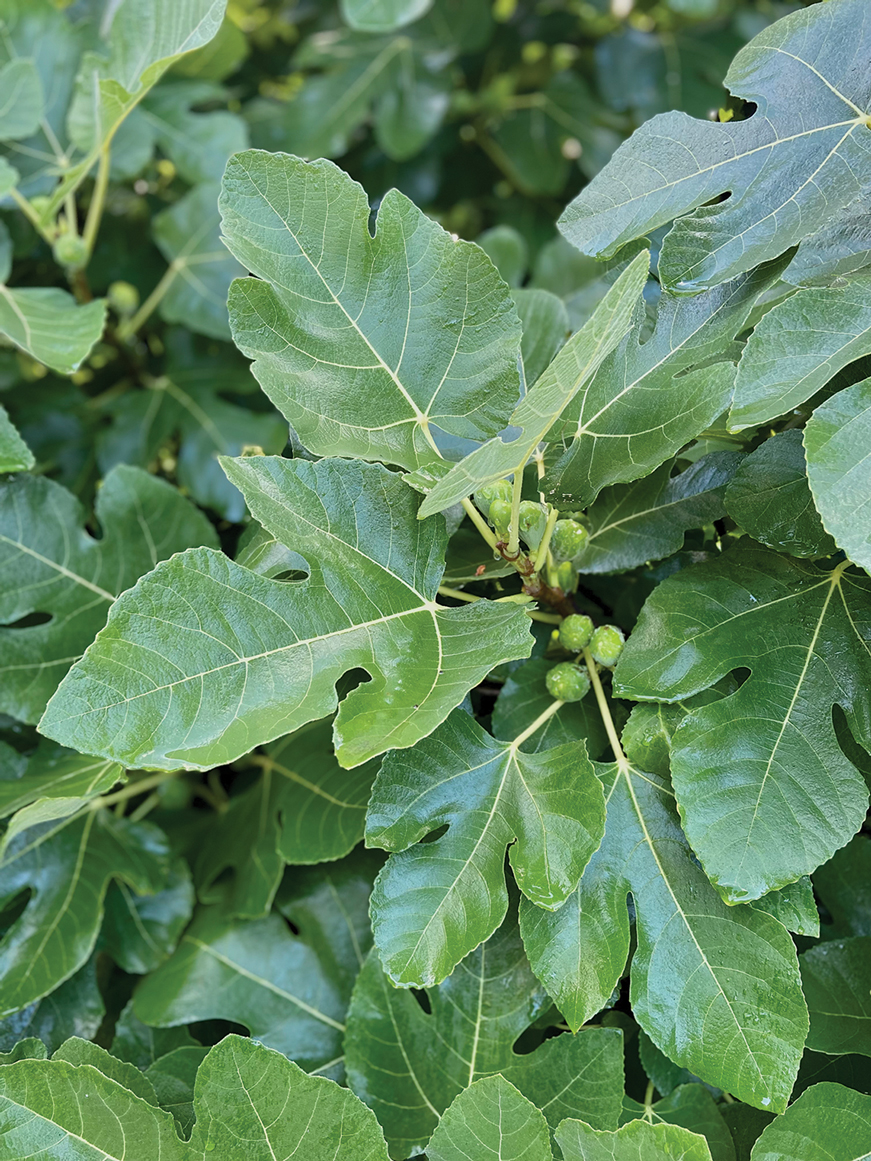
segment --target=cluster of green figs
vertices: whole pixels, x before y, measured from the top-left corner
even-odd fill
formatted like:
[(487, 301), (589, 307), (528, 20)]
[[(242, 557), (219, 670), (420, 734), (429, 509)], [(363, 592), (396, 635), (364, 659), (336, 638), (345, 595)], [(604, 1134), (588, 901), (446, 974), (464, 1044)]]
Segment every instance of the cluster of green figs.
[[(579, 663), (586, 650), (596, 664), (610, 669), (617, 663), (625, 643), (625, 634), (617, 627), (608, 623), (595, 627), (589, 616), (574, 613), (563, 619), (556, 634), (560, 645), (567, 651), (576, 655), (575, 660), (558, 663), (546, 675), (547, 690), (555, 698), (565, 702), (582, 700), (591, 687), (587, 665)], [(550, 531), (545, 560), (535, 563), (545, 570), (548, 584), (567, 593), (575, 592), (579, 583), (577, 564), (589, 540), (588, 528), (574, 514), (555, 520)], [(482, 489), (474, 495), (475, 504), (489, 520), (500, 542), (508, 541), (512, 510), (513, 485), (502, 479)], [(519, 506), (519, 535), (531, 553), (538, 553), (548, 529), (548, 517), (543, 505), (524, 499)]]

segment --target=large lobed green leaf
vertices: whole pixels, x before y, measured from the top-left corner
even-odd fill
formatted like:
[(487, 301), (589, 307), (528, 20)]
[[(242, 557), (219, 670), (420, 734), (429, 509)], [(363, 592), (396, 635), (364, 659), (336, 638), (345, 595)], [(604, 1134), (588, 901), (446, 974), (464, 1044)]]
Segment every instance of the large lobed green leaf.
[[(434, 733), (411, 749), (387, 754), (374, 786), (367, 816), (366, 844), (394, 851), (376, 881), (371, 907), (374, 935), (383, 966), (395, 984), (425, 986), (441, 982), (470, 951), (490, 937), (504, 919), (508, 906), (504, 867), (506, 850), (518, 887), (534, 904), (555, 911), (575, 888), (586, 863), (600, 843), (606, 817), (601, 788), (582, 742), (576, 741), (539, 753), (523, 753), (521, 732), (513, 742), (500, 742), (486, 734), (470, 715), (459, 708)], [(447, 824), (447, 833), (425, 844), (419, 841)]]
[(369, 868), (350, 860), (326, 872), (301, 877), (292, 888), (283, 888), (276, 909), (265, 918), (247, 922), (235, 920), (218, 906), (202, 909), (184, 934), (175, 953), (139, 985), (134, 1000), (135, 1014), (146, 1024), (158, 1026), (175, 1026), (205, 1019), (230, 1019), (247, 1027), (256, 1039), (286, 1054), (307, 1070), (341, 1077), (346, 1009), (365, 955), (372, 943), (366, 911), (372, 876)]
[(674, 219), (679, 219), (663, 244), (659, 269), (665, 285), (690, 292), (713, 286), (780, 254), (829, 223), (871, 182), (871, 13), (865, 0), (839, 0), (798, 11), (767, 27), (737, 55), (724, 81), (729, 91), (758, 107), (748, 119), (711, 124), (674, 111), (656, 116), (639, 129), (565, 211), (560, 224), (565, 235), (585, 253), (610, 257), (623, 245)]
[(465, 958), (445, 982), (428, 990), (426, 1011), (409, 990), (394, 988), (373, 951), (356, 982), (347, 1022), (346, 1055), (349, 1085), (376, 1113), (390, 1145), (391, 1156), (400, 1160), (423, 1151), (443, 1111), (463, 1090), (480, 1078), (499, 1073), (542, 1111), (552, 1129), (566, 1116), (579, 1116), (599, 1128), (616, 1128), (623, 1085), (622, 1034), (614, 1028), (592, 1027), (574, 1035), (559, 1035), (522, 1054), (513, 1050), (516, 1040), (543, 1011), (547, 997), (531, 972), (518, 933), (514, 914), (490, 939)]
[(775, 553), (744, 538), (725, 555), (683, 571), (665, 581), (649, 598), (615, 674), (618, 694), (674, 702), (706, 688), (732, 670), (747, 667), (752, 673), (736, 693), (691, 712), (675, 734), (672, 776), (687, 837), (711, 879), (729, 903), (756, 899), (808, 873), (831, 857), (863, 823), (869, 797), (862, 775), (843, 753), (832, 720), (832, 706), (841, 705), (859, 742), (871, 743), (867, 693), (871, 631), (871, 590), (868, 579), (840, 565), (832, 571)]
[[(61, 678), (103, 627), (114, 598), (159, 561), (194, 544), (216, 545), (216, 533), (204, 515), (167, 483), (135, 467), (119, 466), (109, 473), (97, 496), (95, 513), (103, 534), (98, 541), (84, 528), (86, 516), (78, 500), (63, 487), (46, 478), (20, 475), (0, 485), (0, 620), (6, 627), (0, 629), (0, 709), (24, 721), (36, 722)], [(37, 613), (36, 623), (18, 624)]]
[(354, 766), (387, 749), (408, 746), (430, 733), (495, 664), (527, 655), (532, 645), (526, 614), (517, 606), (481, 603), (461, 609), (440, 608), (434, 601), (443, 567), (446, 538), (443, 520), (417, 521), (415, 493), (383, 467), (339, 460), (310, 462), (258, 456), (225, 462), (228, 475), (243, 491), (252, 512), (281, 542), (306, 558), (310, 575), (301, 583), (264, 579), (207, 548), (180, 554), (151, 573), (114, 605), (106, 628), (55, 695), (41, 722), (42, 732), (88, 753), (123, 755), (127, 764), (159, 769), (207, 768), (239, 757), (258, 745), (332, 712), (338, 702), (334, 683), (349, 670), (362, 667), (373, 677), (344, 698), (335, 722), (336, 752), (341, 765)]
[[(637, 1022), (669, 1059), (756, 1107), (783, 1109), (791, 1091), (807, 1033), (807, 1012), (800, 988), (795, 948), (782, 923), (752, 907), (727, 907), (708, 882), (684, 839), (672, 793), (665, 779), (628, 759), (600, 768), (608, 809), (605, 838), (583, 874), (577, 893), (555, 914), (521, 902), (521, 933), (534, 970), (551, 993), (572, 1028), (580, 1026), (607, 1003), (626, 966), (630, 948), (626, 893), (631, 892), (635, 904), (637, 945), (631, 964), (631, 1002)], [(648, 740), (638, 756), (653, 757)], [(648, 732), (635, 724), (636, 738)]]
[(653, 333), (649, 334), (644, 300), (637, 302), (631, 330), (569, 405), (548, 435), (550, 467), (542, 484), (557, 504), (585, 507), (594, 500), (603, 486), (642, 478), (678, 452), (729, 407), (736, 373), (729, 344), (745, 325), (754, 303), (784, 269), (782, 260), (737, 277), (703, 294), (690, 297), (663, 293), (659, 301)]
[(104, 1161), (274, 1161), (279, 1158), (304, 1157), (306, 1161), (388, 1161), (384, 1137), (372, 1113), (353, 1094), (326, 1079), (310, 1077), (279, 1053), (234, 1035), (227, 1037), (209, 1051), (196, 1073), (193, 1110), (196, 1119), (189, 1143), (179, 1138), (170, 1113), (155, 1106), (155, 1091), (146, 1079), (89, 1043), (71, 1043), (51, 1060), (21, 1060), (0, 1069), (0, 1148), (4, 1157), (19, 1158), (30, 1156), (92, 1158)]
[(430, 425), (456, 436), (484, 439), (502, 428), (519, 395), (520, 324), (508, 289), (478, 246), (456, 240), (394, 189), (380, 203), (374, 237), (369, 233), (369, 207), (364, 191), (332, 163), (252, 150), (234, 156), (228, 164), (220, 203), (225, 241), (232, 254), (258, 278), (236, 281), (230, 292), (230, 315), (234, 341), (254, 362), (253, 370), (267, 394), (288, 419), (305, 446), (320, 455), (350, 455), (413, 468), (438, 457), (427, 437)]
[(169, 869), (169, 852), (165, 834), (149, 823), (133, 823), (99, 810), (85, 809), (77, 814), (68, 809), (64, 817), (27, 820), (25, 811), (17, 816), (6, 835), (0, 859), (0, 897), (6, 905), (28, 892), (27, 906), (7, 930), (0, 945), (0, 1013), (5, 1016), (50, 993), (84, 964), (95, 945), (103, 913), (103, 899), (112, 878), (122, 879), (140, 893), (151, 893), (164, 886)]

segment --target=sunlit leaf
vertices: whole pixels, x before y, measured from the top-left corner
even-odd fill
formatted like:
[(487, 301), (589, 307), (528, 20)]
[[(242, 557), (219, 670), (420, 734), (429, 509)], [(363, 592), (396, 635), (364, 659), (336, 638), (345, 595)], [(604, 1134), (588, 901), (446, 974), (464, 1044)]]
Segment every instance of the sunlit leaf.
[[(389, 752), (375, 781), (366, 824), (366, 844), (395, 851), (377, 878), (371, 906), (374, 935), (382, 964), (395, 984), (425, 986), (441, 982), (468, 953), (491, 936), (507, 915), (508, 901), (504, 869), (506, 846), (514, 877), (523, 893), (538, 906), (556, 911), (575, 888), (585, 865), (601, 841), (605, 814), (600, 785), (582, 742), (573, 742), (538, 753), (522, 752), (523, 733), (508, 743), (490, 737), (460, 708), (431, 735), (409, 750)], [(432, 842), (419, 841), (447, 824), (447, 832)]]
[(510, 442), (495, 438), (476, 449), (457, 464), (434, 486), (421, 507), (421, 516), (441, 511), (485, 486), (522, 469), (544, 437), (579, 392), (592, 380), (600, 366), (628, 331), (648, 273), (649, 253), (644, 251), (638, 255), (610, 289), (588, 322), (566, 343), (541, 377), (520, 401), (510, 418), (510, 427), (522, 429)]
[(104, 756), (122, 752), (131, 764), (154, 768), (207, 768), (233, 759), (336, 708), (335, 681), (351, 668), (365, 668), (374, 677), (344, 698), (335, 722), (336, 752), (341, 765), (356, 766), (390, 747), (406, 747), (429, 733), (493, 666), (528, 653), (532, 642), (525, 613), (517, 606), (478, 604), (461, 609), (438, 607), (434, 601), (444, 560), (444, 522), (416, 520), (416, 495), (385, 468), (340, 460), (309, 462), (256, 456), (225, 462), (229, 476), (243, 491), (253, 514), (283, 542), (305, 556), (310, 571), (307, 581), (285, 583), (262, 578), (207, 549), (180, 554), (149, 575), (114, 606), (106, 629), (54, 698), (41, 723), (42, 732)]
[[(228, 165), (220, 204), (228, 249), (257, 277), (233, 284), (230, 309), (234, 341), (254, 362), (253, 370), (267, 394), (288, 419), (305, 446), (318, 454), (358, 456), (413, 468), (436, 457), (426, 437), (431, 425), (454, 435), (480, 439), (497, 434), (520, 394), (517, 364), (521, 328), (507, 288), (478, 247), (455, 240), (394, 189), (380, 203), (374, 238), (369, 231), (369, 206), (362, 189), (332, 164), (251, 151), (235, 156)], [(379, 304), (390, 299), (388, 312)]]
[(552, 1161), (548, 1124), (541, 1112), (512, 1085), (500, 1075), (478, 1079), (458, 1095), (443, 1115), (427, 1147), (427, 1157), (435, 1161), (465, 1161), (473, 1156), (495, 1161)]
[(871, 182), (871, 134), (866, 80), (871, 62), (871, 15), (864, 0), (842, 0), (833, 7), (823, 4), (800, 10), (766, 28), (737, 55), (724, 81), (730, 91), (759, 107), (749, 119), (715, 123), (698, 121), (678, 112), (662, 113), (640, 128), (566, 210), (560, 224), (567, 237), (585, 253), (613, 256), (622, 245), (676, 218), (680, 219), (664, 242), (659, 269), (666, 286), (692, 291), (714, 286), (778, 255), (835, 218)]

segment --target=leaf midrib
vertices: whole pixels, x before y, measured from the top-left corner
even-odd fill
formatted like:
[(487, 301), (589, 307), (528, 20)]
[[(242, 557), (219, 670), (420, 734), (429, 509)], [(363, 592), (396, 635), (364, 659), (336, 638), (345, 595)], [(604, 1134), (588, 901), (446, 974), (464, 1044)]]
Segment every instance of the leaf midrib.
[(647, 826), (643, 811), (636, 795), (631, 776), (637, 772), (629, 762), (617, 763), (631, 799), (633, 808), (647, 846), (655, 863), (660, 877), (672, 899), (676, 913), (680, 916), (686, 930), (695, 946), (700, 959), (726, 1005), (744, 1044), (749, 1058), (756, 1070), (760, 1084), (768, 1092), (766, 1079), (747, 1040), (744, 1030), (712, 966), (697, 939), (690, 923), (672, 888), (668, 877), (658, 855), (655, 844)]

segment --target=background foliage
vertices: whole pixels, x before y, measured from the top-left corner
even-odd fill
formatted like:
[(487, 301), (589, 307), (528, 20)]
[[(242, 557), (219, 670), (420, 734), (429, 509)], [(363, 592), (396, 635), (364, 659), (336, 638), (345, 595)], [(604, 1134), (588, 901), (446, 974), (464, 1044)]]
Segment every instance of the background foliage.
[[(100, 1156), (134, 1158), (520, 1158), (854, 1159), (871, 1151), (871, 847), (867, 838), (869, 587), (869, 139), (871, 21), (860, 0), (815, 5), (755, 0), (228, 0), (0, 0), (0, 813), (0, 1157), (19, 1158), (78, 1138)], [(547, 497), (586, 528), (582, 550), (551, 558), (531, 621), (511, 562), (490, 549), (456, 503), (518, 470), (526, 501)], [(632, 634), (615, 673), (578, 702), (554, 703), (545, 675), (568, 655), (551, 633), (569, 607)], [(785, 16), (808, 9), (817, 91), (794, 58), (769, 71), (751, 56), (722, 87), (734, 54)], [(397, 342), (397, 304), (411, 285), (398, 374), (373, 353)]]

